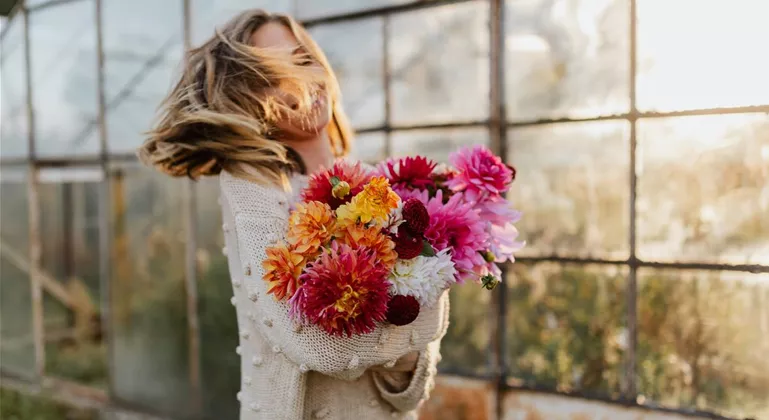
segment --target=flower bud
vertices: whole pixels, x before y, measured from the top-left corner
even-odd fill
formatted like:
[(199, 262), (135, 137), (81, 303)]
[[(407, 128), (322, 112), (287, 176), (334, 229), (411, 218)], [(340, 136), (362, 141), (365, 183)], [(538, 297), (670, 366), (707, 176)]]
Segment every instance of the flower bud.
[(334, 198), (342, 199), (347, 196), (350, 192), (350, 186), (348, 182), (344, 181), (339, 181), (333, 186), (332, 190), (332, 194)]
[(493, 290), (500, 282), (500, 281), (496, 276), (489, 274), (487, 275), (486, 275), (481, 278), (481, 282), (483, 287), (488, 290)]

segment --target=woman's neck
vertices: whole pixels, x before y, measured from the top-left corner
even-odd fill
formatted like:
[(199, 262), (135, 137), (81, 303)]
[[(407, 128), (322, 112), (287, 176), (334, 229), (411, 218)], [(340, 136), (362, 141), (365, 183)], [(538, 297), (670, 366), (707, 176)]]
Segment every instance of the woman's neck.
[(302, 159), (308, 174), (315, 172), (323, 167), (328, 168), (333, 164), (334, 159), (327, 133), (324, 129), (318, 136), (312, 139), (293, 140), (285, 139), (282, 142), (287, 146), (293, 149)]

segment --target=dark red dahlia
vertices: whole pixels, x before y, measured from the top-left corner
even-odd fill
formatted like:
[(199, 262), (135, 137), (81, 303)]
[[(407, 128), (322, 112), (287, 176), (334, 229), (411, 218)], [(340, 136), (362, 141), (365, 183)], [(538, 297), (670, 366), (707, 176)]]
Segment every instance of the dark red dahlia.
[(387, 309), (386, 316), (387, 321), (396, 326), (401, 326), (409, 324), (415, 320), (418, 317), (420, 309), (420, 304), (415, 297), (407, 295), (395, 295), (390, 298)]
[(420, 200), (415, 198), (411, 198), (406, 201), (403, 206), (402, 215), (405, 222), (406, 226), (411, 232), (417, 236), (422, 236), (429, 225), (430, 218), (426, 208)]
[(423, 249), (423, 240), (421, 236), (415, 236), (410, 233), (408, 228), (403, 225), (399, 229), (397, 235), (393, 237), (393, 241), (395, 244), (395, 250), (398, 255), (398, 258), (406, 260), (415, 258), (420, 255)]
[(409, 157), (393, 160), (389, 160), (379, 165), (378, 169), (380, 173), (388, 179), (393, 188), (404, 188), (421, 190), (433, 186), (434, 182), (432, 178), (432, 174), (437, 164), (433, 161), (421, 156)]

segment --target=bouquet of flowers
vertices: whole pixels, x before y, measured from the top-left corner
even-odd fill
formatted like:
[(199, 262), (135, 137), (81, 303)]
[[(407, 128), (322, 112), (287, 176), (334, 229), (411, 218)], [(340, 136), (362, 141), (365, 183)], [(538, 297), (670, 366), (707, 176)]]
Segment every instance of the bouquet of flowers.
[(268, 291), (276, 300), (288, 302), (290, 315), (299, 321), (317, 325), (330, 335), (345, 336), (368, 334), (384, 321), (397, 325), (405, 325), (415, 320), (421, 308), (435, 305), (445, 290), (456, 284), (474, 280), (491, 290), (499, 282), (500, 270), (496, 264), (509, 260), (524, 244), (516, 240), (518, 233), (514, 225), (521, 215), (503, 197), (515, 177), (515, 169), (506, 165), (485, 147), (476, 146), (459, 150), (450, 156), (451, 166), (441, 166), (421, 156), (384, 161), (374, 170), (367, 170), (358, 163), (340, 160), (329, 169), (313, 174), (300, 202), (291, 211), (286, 241), (268, 249), (263, 279), (268, 283)]

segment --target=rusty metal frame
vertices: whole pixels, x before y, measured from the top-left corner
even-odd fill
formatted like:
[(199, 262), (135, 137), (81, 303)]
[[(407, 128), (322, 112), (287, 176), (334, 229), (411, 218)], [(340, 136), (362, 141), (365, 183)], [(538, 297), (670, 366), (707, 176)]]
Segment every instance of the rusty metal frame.
[(114, 349), (114, 339), (112, 317), (111, 257), (112, 253), (113, 233), (111, 227), (111, 180), (109, 174), (109, 148), (108, 129), (106, 121), (106, 87), (104, 41), (103, 0), (95, 0), (95, 11), (97, 46), (97, 80), (98, 112), (97, 116), (100, 146), (99, 162), (102, 175), (102, 179), (100, 183), (98, 216), (99, 236), (99, 288), (101, 328), (106, 347), (107, 381), (107, 392), (110, 397), (115, 394), (114, 374), (115, 370)]
[[(505, 62), (505, 0), (490, 0), (488, 13), (489, 31), (489, 132), (491, 150), (505, 161), (507, 160), (508, 134), (505, 123), (507, 118), (506, 109), (506, 100), (504, 92)], [(496, 317), (490, 317), (494, 322), (494, 326), (491, 330), (492, 335), (491, 340), (492, 346), (491, 355), (496, 392), (494, 410), (498, 419), (504, 418), (505, 387), (508, 379), (506, 326), (508, 291), (507, 282), (502, 281), (496, 289), (496, 299), (492, 307), (496, 313)], [(502, 279), (506, 277), (509, 268), (506, 263), (502, 268)]]
[[(385, 14), (382, 18), (382, 45), (383, 55), (382, 59), (384, 100), (384, 120), (385, 124), (382, 129), (385, 137), (385, 147), (384, 152), (385, 156), (390, 156), (392, 151), (392, 131), (390, 126), (391, 122), (392, 109), (392, 93), (390, 79), (390, 61), (389, 57), (390, 53), (390, 16)], [(367, 131), (359, 130), (358, 133), (364, 133)], [(371, 132), (380, 130), (369, 130)]]
[[(200, 327), (198, 305), (197, 274), (197, 191), (197, 182), (186, 178), (183, 201), (185, 208), (183, 213), (185, 229), (185, 279), (186, 311), (188, 338), (188, 351), (189, 377), (191, 393), (191, 405), (194, 413), (202, 412), (201, 360)], [(182, 30), (183, 34), (183, 46), (185, 51), (191, 48), (192, 38), (192, 13), (190, 0), (182, 0), (183, 20)]]
[[(551, 255), (521, 257), (516, 260), (529, 264), (544, 262), (584, 265), (589, 264), (625, 266), (630, 270), (625, 295), (629, 348), (625, 354), (621, 397), (613, 398), (588, 392), (564, 393), (545, 387), (514, 384), (507, 365), (506, 318), (509, 291), (503, 282), (495, 296), (490, 355), (491, 373), (481, 375), (459, 369), (443, 369), (443, 373), (495, 382), (497, 393), (495, 412), (502, 418), (504, 394), (516, 390), (530, 390), (611, 402), (635, 407), (649, 408), (636, 402), (637, 290), (637, 271), (642, 268), (769, 273), (769, 264), (730, 264), (695, 262), (668, 262), (640, 260), (637, 255), (637, 124), (640, 119), (755, 113), (769, 113), (769, 104), (749, 106), (681, 110), (668, 112), (642, 112), (637, 109), (637, 0), (629, 0), (629, 86), (630, 110), (626, 113), (583, 118), (564, 118), (512, 121), (506, 111), (505, 80), (505, 0), (437, 0), (419, 1), (303, 20), (304, 26), (311, 27), (377, 17), (382, 19), (383, 82), (385, 107), (384, 125), (359, 129), (359, 133), (382, 132), (385, 136), (385, 152), (389, 155), (392, 149), (391, 136), (393, 132), (436, 129), (488, 128), (492, 150), (506, 159), (508, 148), (512, 148), (510, 129), (545, 125), (605, 121), (628, 121), (630, 125), (630, 148), (629, 258), (613, 259)], [(390, 18), (397, 14), (472, 1), (488, 3), (489, 7), (489, 118), (475, 121), (458, 121), (434, 124), (392, 125), (392, 107), (390, 47)], [(144, 67), (114, 99), (107, 103), (105, 90), (102, 0), (96, 0), (97, 54), (98, 114), (91, 127), (98, 126), (101, 152), (94, 156), (40, 158), (36, 156), (33, 92), (33, 81), (29, 78), (31, 66), (29, 27), (29, 14), (46, 8), (87, 0), (54, 0), (26, 8), (22, 0), (9, 16), (24, 20), (24, 58), (27, 74), (25, 86), (29, 157), (20, 158), (0, 158), (1, 167), (24, 165), (28, 168), (27, 188), (28, 192), (30, 248), (30, 279), (35, 357), (35, 377), (40, 384), (66, 390), (79, 390), (101, 398), (98, 390), (46, 376), (42, 300), (40, 209), (38, 172), (43, 168), (100, 165), (104, 174), (99, 211), (100, 247), (108, 251), (111, 243), (108, 164), (136, 161), (136, 155), (127, 153), (109, 154), (106, 113), (120, 103), (154, 66), (161, 62), (169, 46), (165, 44), (146, 62)], [(196, 260), (197, 228), (196, 185), (190, 181), (185, 186), (185, 292), (187, 300), (187, 324), (189, 340), (189, 379), (195, 408), (199, 409), (202, 402), (202, 390)], [(99, 257), (100, 291), (103, 331), (108, 346), (113, 345), (110, 315), (110, 253), (105, 251)], [(114, 398), (112, 376), (114, 369), (109, 351), (109, 389), (107, 395), (111, 403), (148, 413), (158, 413), (150, 407), (142, 407)], [(185, 49), (190, 46), (192, 13), (190, 0), (181, 0), (183, 7), (183, 36)], [(682, 409), (653, 408), (657, 410), (722, 419), (726, 417)], [(7, 34), (8, 24), (0, 34), (1, 40)], [(293, 9), (296, 15), (298, 4), (293, 1)]]
[[(40, 277), (42, 252), (41, 245), (38, 169), (32, 162), (29, 166), (28, 183), (29, 242), (29, 269), (32, 305), (32, 322), (35, 358), (35, 376), (41, 381), (45, 374), (45, 341), (42, 282)], [(26, 100), (28, 132), (28, 157), (33, 163), (35, 155), (35, 112), (32, 102), (32, 81), (30, 76), (31, 62), (29, 27), (29, 13), (24, 9), (22, 3), (22, 15), (24, 26), (24, 48), (25, 66), (27, 70), (26, 81)]]
[(636, 374), (637, 356), (637, 273), (638, 269), (637, 248), (637, 178), (636, 161), (638, 113), (637, 108), (637, 9), (636, 0), (629, 0), (630, 23), (629, 28), (630, 45), (628, 58), (630, 63), (629, 68), (630, 123), (629, 172), (630, 188), (629, 213), (629, 248), (630, 252), (628, 281), (626, 287), (626, 322), (628, 333), (628, 347), (624, 355), (624, 374), (621, 381), (622, 391), (625, 397), (635, 399), (637, 394)]

